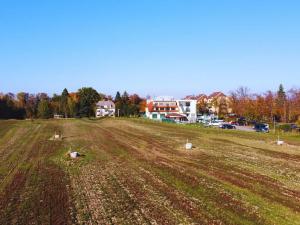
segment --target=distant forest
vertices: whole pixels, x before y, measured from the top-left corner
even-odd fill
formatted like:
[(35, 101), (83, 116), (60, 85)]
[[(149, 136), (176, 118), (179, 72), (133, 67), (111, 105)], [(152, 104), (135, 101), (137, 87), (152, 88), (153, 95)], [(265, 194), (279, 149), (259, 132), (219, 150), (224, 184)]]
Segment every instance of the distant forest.
[(55, 94), (50, 98), (46, 93), (30, 94), (25, 92), (21, 92), (15, 95), (14, 93), (0, 94), (0, 119), (31, 119), (40, 118), (45, 119), (52, 118), (56, 114), (61, 115), (66, 118), (83, 117), (95, 117), (95, 105), (100, 100), (111, 100), (115, 102), (116, 108), (120, 116), (138, 116), (140, 111), (141, 106), (145, 99), (140, 98), (137, 94), (129, 95), (126, 91), (121, 95), (118, 91), (115, 98), (97, 92), (96, 90), (90, 87), (83, 87), (76, 92), (70, 93), (65, 88), (60, 95)]

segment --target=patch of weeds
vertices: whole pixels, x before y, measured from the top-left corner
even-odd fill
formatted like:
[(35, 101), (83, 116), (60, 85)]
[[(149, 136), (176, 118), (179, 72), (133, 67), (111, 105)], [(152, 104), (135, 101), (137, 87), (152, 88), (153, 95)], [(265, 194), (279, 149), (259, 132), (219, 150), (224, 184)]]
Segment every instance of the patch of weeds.
[[(167, 184), (174, 187), (175, 189), (183, 192), (194, 198), (198, 199), (202, 202), (201, 206), (208, 214), (214, 218), (220, 219), (229, 223), (246, 225), (247, 224), (254, 224), (254, 222), (247, 218), (249, 216), (236, 213), (233, 209), (229, 208), (225, 205), (219, 204), (218, 199), (219, 194), (210, 188), (209, 190), (201, 185), (192, 186), (175, 176), (167, 171), (157, 168), (155, 168), (156, 173), (165, 180)], [(207, 184), (208, 187), (214, 184)]]
[(75, 173), (79, 172), (79, 168), (90, 163), (94, 160), (96, 156), (94, 152), (85, 149), (75, 148), (72, 149), (79, 149), (78, 151), (80, 155), (80, 156), (74, 159), (70, 157), (69, 153), (70, 149), (68, 147), (64, 147), (60, 149), (52, 156), (48, 159), (54, 162), (61, 167), (62, 167), (67, 170)]
[(27, 163), (23, 162), (25, 163), (20, 164), (18, 168), (19, 170), (23, 170), (26, 171), (31, 168), (32, 164), (31, 163)]

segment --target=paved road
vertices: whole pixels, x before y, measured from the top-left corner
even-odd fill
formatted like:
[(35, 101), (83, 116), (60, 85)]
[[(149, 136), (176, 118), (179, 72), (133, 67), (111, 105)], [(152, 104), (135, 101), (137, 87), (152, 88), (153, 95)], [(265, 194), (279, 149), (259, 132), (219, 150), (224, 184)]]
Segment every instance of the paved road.
[(255, 131), (252, 126), (236, 126), (236, 129), (239, 130), (253, 132)]

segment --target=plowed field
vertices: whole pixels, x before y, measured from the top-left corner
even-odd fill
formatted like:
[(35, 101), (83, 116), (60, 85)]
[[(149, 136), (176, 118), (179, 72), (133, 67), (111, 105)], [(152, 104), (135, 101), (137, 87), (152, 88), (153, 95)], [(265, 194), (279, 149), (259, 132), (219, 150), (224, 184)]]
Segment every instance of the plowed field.
[[(275, 137), (271, 134), (263, 134), (203, 128), (186, 125), (163, 124), (139, 119), (70, 120), (5, 121), (0, 121), (0, 224), (154, 224), (300, 224), (300, 138), (294, 137), (283, 146), (274, 145)], [(68, 150), (75, 150), (83, 154), (78, 159), (70, 159), (67, 155)], [(188, 138), (194, 145), (193, 150), (184, 150), (184, 144)], [(51, 139), (55, 132), (61, 132), (64, 139), (55, 141)]]

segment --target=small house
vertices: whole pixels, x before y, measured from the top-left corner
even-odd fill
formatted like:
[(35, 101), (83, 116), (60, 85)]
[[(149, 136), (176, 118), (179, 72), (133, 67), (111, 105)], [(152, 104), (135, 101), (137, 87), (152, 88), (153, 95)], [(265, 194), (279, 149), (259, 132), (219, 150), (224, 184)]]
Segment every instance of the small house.
[(110, 101), (112, 100), (107, 100), (105, 101), (99, 101), (96, 105), (96, 117), (115, 116), (115, 106), (114, 102)]

